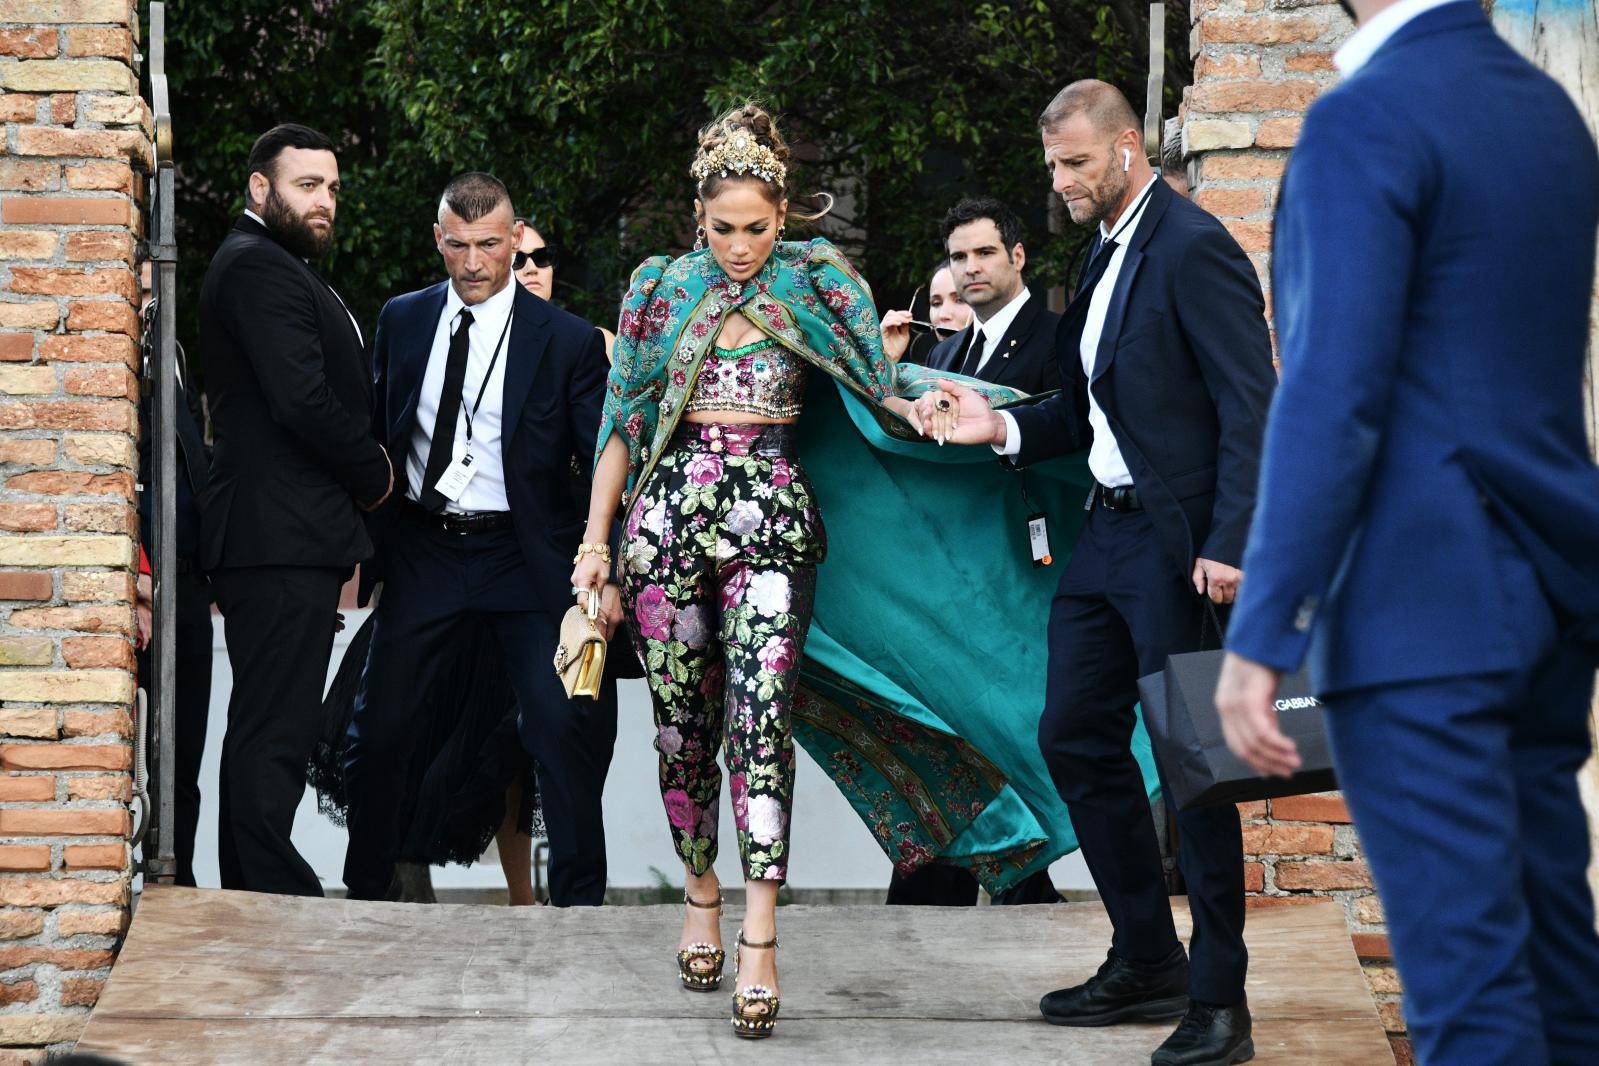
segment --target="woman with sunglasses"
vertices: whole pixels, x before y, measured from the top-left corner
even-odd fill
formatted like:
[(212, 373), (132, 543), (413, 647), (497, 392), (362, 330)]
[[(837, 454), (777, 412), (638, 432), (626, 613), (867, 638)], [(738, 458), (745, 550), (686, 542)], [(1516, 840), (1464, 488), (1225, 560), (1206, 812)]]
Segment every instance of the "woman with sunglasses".
[[(518, 282), (530, 292), (548, 301), (553, 300), (554, 269), (557, 254), (531, 221), (524, 218), (518, 218), (523, 224), (523, 238), (513, 258), (513, 272)], [(603, 336), (607, 359), (611, 360), (615, 337), (614, 333), (602, 327), (597, 327)]]
[(884, 352), (890, 361), (897, 363), (907, 359), (912, 363), (925, 364), (927, 356), (940, 341), (962, 330), (970, 323), (973, 312), (961, 297), (953, 281), (949, 266), (949, 259), (940, 262), (928, 284), (928, 320), (922, 321), (914, 318), (915, 294), (910, 310), (894, 310), (883, 315), (881, 322)]

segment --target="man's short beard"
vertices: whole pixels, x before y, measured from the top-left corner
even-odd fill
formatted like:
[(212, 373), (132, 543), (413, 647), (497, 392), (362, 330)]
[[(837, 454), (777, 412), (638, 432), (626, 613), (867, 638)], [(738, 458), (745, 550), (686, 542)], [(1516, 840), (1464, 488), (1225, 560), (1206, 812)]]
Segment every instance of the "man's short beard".
[(1099, 226), (1123, 203), (1130, 183), (1124, 171), (1112, 170), (1101, 184), (1091, 194), (1091, 214), (1079, 222), (1080, 226)]
[(306, 216), (296, 214), (288, 202), (278, 194), (275, 186), (270, 186), (260, 213), (262, 218), (277, 239), (294, 254), (306, 259), (319, 259), (331, 249), (334, 234), (331, 218), (327, 229), (319, 232), (306, 221)]

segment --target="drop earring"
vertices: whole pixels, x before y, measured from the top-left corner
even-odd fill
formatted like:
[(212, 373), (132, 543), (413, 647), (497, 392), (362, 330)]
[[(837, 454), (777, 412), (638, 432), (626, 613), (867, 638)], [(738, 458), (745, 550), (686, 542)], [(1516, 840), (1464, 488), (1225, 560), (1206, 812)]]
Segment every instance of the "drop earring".
[(780, 225), (777, 237), (777, 241), (782, 242), (786, 240), (786, 226)]
[(705, 246), (705, 231), (703, 226), (699, 226), (696, 230), (695, 242), (693, 247), (695, 251), (703, 250)]

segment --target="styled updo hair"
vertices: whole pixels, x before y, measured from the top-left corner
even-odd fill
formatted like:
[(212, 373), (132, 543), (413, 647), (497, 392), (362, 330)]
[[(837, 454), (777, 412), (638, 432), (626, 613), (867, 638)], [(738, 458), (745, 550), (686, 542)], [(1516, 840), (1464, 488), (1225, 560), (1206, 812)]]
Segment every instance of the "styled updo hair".
[[(696, 155), (690, 170), (696, 181), (696, 194), (703, 201), (717, 195), (728, 181), (751, 181), (759, 183), (763, 194), (774, 206), (786, 197), (786, 175), (791, 153), (772, 116), (765, 108), (751, 100), (722, 114), (699, 131)], [(757, 167), (741, 173), (717, 166), (719, 150), (725, 150), (739, 134), (746, 134), (754, 143), (754, 153), (765, 165), (780, 168), (778, 173), (763, 172)], [(790, 197), (789, 217), (799, 222), (813, 222), (827, 214), (833, 206), (833, 196), (824, 193), (805, 201), (815, 201), (815, 207), (796, 208), (797, 197)]]

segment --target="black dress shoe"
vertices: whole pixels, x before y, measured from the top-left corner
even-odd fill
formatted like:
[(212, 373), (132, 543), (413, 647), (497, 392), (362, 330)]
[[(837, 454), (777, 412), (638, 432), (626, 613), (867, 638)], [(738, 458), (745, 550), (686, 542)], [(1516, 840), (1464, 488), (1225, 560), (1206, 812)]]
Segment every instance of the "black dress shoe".
[(1179, 1026), (1152, 1056), (1152, 1066), (1231, 1066), (1251, 1060), (1255, 1051), (1252, 1039), (1252, 1019), (1245, 1000), (1230, 1006), (1217, 1006), (1196, 1002), (1192, 1003)]
[(1155, 1021), (1179, 1017), (1188, 1005), (1188, 960), (1179, 946), (1167, 958), (1155, 963), (1135, 963), (1110, 952), (1096, 975), (1081, 985), (1049, 993), (1040, 1001), (1040, 1011), (1048, 1022), (1059, 1025), (1089, 1027), (1129, 1021)]

